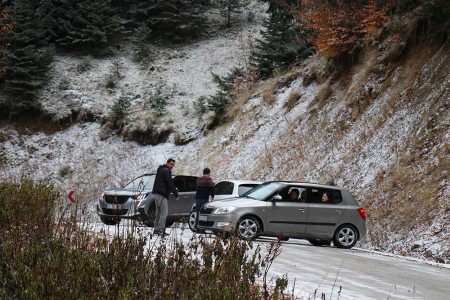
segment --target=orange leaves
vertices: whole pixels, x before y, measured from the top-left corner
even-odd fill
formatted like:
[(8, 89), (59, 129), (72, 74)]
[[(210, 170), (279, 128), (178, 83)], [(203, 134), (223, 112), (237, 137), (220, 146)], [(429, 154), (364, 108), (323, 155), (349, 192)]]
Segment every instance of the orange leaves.
[(10, 45), (7, 41), (7, 37), (10, 32), (12, 31), (13, 27), (13, 22), (12, 22), (8, 20), (9, 18), (6, 12), (4, 11), (0, 11), (0, 72), (4, 71), (3, 70), (1, 62), (4, 59), (5, 55), (5, 51)]
[(335, 57), (345, 52), (352, 53), (358, 45), (365, 37), (374, 33), (387, 21), (386, 10), (387, 12), (387, 5), (381, 7), (377, 4), (377, 0), (370, 0), (366, 5), (362, 5), (356, 0), (341, 0), (333, 1), (333, 4), (326, 0), (299, 0), (301, 3), (301, 10), (292, 13), (299, 25), (308, 27), (314, 30), (314, 34), (311, 41), (315, 46), (318, 52), (327, 57)]

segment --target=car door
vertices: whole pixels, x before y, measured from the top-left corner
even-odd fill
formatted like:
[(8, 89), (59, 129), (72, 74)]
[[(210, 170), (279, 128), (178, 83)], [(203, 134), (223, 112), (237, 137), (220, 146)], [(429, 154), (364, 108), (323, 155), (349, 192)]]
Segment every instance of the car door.
[(180, 196), (181, 212), (179, 212), (183, 215), (188, 216), (192, 208), (195, 203), (196, 189), (197, 177), (191, 176), (186, 176), (185, 179), (185, 183), (186, 189), (183, 195)]
[(185, 196), (186, 191), (186, 187), (185, 178), (182, 176), (175, 176), (173, 180), (175, 186), (178, 190), (178, 195), (179, 193), (180, 200), (176, 201), (175, 196), (171, 193), (169, 197), (169, 204), (168, 211), (169, 209), (168, 215), (171, 216), (179, 216), (182, 211), (183, 206), (181, 201), (183, 201)]
[[(306, 191), (306, 188), (301, 186), (289, 186), (282, 189), (274, 199), (268, 199), (266, 206), (266, 226), (265, 231), (271, 234), (277, 235), (301, 235), (305, 233), (308, 213), (308, 203), (301, 201), (300, 197), (301, 193)], [(296, 189), (298, 197), (295, 199), (288, 198), (289, 193)]]
[[(342, 196), (340, 191), (331, 189), (310, 187), (307, 195), (309, 206), (308, 221), (306, 229), (306, 234), (321, 238), (332, 238), (336, 225), (339, 223), (346, 209), (342, 206)], [(322, 198), (325, 193), (330, 200), (326, 202), (322, 201)]]

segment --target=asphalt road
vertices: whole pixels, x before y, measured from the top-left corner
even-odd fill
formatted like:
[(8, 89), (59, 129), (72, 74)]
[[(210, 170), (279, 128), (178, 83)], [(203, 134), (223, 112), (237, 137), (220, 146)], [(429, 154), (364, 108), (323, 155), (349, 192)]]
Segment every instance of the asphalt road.
[(314, 298), (314, 295), (320, 299), (321, 295), (325, 293), (325, 299), (437, 299), (450, 299), (450, 269), (431, 265), (421, 261), (416, 261), (369, 252), (357, 249), (345, 250), (332, 247), (318, 247), (310, 245), (305, 241), (294, 239), (283, 243), (283, 250), (272, 266), (271, 271), (278, 275), (287, 274), (292, 288), (295, 280), (295, 295)]
[[(347, 250), (330, 247), (316, 247), (303, 240), (291, 239), (283, 243), (281, 253), (275, 260), (270, 270), (269, 277), (287, 275), (289, 282), (288, 290), (298, 299), (434, 299), (432, 300), (450, 299), (450, 265), (446, 268), (427, 264), (426, 262), (385, 255), (355, 248)], [(170, 234), (167, 239), (177, 239), (186, 242), (190, 240), (193, 234), (185, 225), (175, 223), (175, 228), (166, 229)], [(129, 222), (125, 221), (119, 227), (102, 225), (102, 223), (93, 223), (92, 227), (95, 231), (113, 235), (126, 233)], [(274, 239), (266, 238), (259, 238), (256, 242), (264, 249)], [(151, 228), (139, 227), (141, 234), (150, 234)], [(160, 243), (155, 236), (149, 243)], [(181, 226), (185, 226), (184, 230), (180, 229)]]

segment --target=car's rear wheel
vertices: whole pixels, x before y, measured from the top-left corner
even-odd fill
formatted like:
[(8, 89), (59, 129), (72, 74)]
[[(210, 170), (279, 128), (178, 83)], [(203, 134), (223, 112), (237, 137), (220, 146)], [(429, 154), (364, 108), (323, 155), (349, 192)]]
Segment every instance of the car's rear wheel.
[(106, 225), (114, 225), (119, 224), (121, 219), (119, 218), (100, 217), (101, 221)]
[(196, 225), (195, 227), (196, 219), (196, 210), (192, 210), (189, 215), (188, 220), (188, 225), (191, 231), (196, 232)]
[(238, 237), (247, 240), (253, 240), (257, 238), (260, 233), (261, 229), (261, 225), (257, 219), (251, 216), (246, 216), (241, 219), (238, 223), (236, 230)]
[(331, 241), (327, 240), (313, 239), (309, 239), (308, 242), (315, 246), (329, 246), (331, 243)]
[(349, 249), (353, 247), (356, 243), (358, 240), (358, 233), (356, 228), (352, 225), (348, 224), (343, 224), (345, 225), (340, 226), (335, 232), (333, 239), (334, 245), (339, 248)]

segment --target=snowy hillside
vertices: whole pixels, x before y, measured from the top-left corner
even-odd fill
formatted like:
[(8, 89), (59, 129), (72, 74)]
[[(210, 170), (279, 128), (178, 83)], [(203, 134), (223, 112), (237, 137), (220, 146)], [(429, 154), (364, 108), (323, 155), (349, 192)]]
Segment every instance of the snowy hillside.
[(102, 139), (102, 127), (97, 121), (77, 124), (51, 135), (42, 133), (20, 134), (12, 127), (0, 128), (0, 177), (14, 179), (28, 174), (37, 180), (50, 180), (63, 191), (74, 187), (82, 200), (94, 206), (96, 198), (105, 187), (117, 186), (145, 172), (152, 172), (170, 156), (176, 159), (175, 173), (198, 175), (205, 166), (212, 169), (214, 179), (301, 180), (324, 183), (333, 178), (338, 185), (349, 188), (368, 211), (369, 235), (362, 247), (433, 259), (442, 262), (450, 263), (450, 52), (447, 44), (420, 48), (420, 56), (410, 53), (403, 61), (387, 65), (382, 64), (383, 49), (368, 49), (361, 63), (345, 74), (338, 75), (328, 71), (326, 62), (318, 57), (312, 57), (295, 70), (257, 85), (246, 91), (250, 96), (228, 110), (233, 120), (209, 132), (203, 130), (204, 122), (190, 113), (192, 102), (200, 96), (210, 94), (214, 91), (210, 71), (225, 75), (233, 66), (244, 65), (248, 55), (247, 41), (259, 35), (260, 24), (253, 24), (241, 32), (230, 33), (165, 53), (145, 69), (133, 64), (125, 52), (120, 57), (123, 67), (119, 87), (112, 94), (100, 87), (112, 64), (112, 60), (92, 60), (90, 69), (80, 74), (76, 70), (81, 58), (59, 57), (54, 64), (54, 77), (42, 94), (43, 104), (58, 118), (64, 119), (76, 112), (89, 111), (99, 118), (106, 114), (113, 101), (123, 93), (132, 94), (135, 116), (132, 126), (146, 126), (140, 107), (150, 91), (162, 80), (173, 93), (169, 114), (160, 121), (159, 126), (171, 125), (177, 134), (193, 135), (195, 139), (186, 145), (175, 145), (176, 133), (170, 134), (167, 142), (154, 146), (143, 146), (114, 135)]

